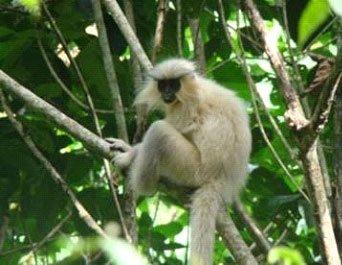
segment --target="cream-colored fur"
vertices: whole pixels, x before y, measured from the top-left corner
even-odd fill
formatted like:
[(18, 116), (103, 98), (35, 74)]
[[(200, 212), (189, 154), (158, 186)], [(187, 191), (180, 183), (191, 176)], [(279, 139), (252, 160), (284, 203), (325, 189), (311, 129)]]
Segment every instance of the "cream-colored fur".
[[(114, 159), (115, 164), (120, 167), (130, 166), (130, 177), (132, 186), (137, 195), (143, 194), (147, 195), (153, 193), (157, 186), (160, 176), (165, 177), (176, 184), (198, 188), (192, 196), (192, 201), (190, 217), (191, 239), (190, 265), (212, 265), (216, 215), (220, 206), (231, 202), (238, 196), (246, 181), (247, 175), (247, 168), (251, 147), (251, 136), (249, 127), (248, 116), (243, 103), (232, 91), (198, 75), (192, 62), (182, 59), (171, 59), (157, 65), (149, 74), (154, 78), (148, 80), (144, 88), (136, 98), (135, 104), (146, 104), (149, 109), (159, 108), (166, 112), (165, 119), (153, 123), (146, 133), (141, 143), (131, 148), (119, 139), (113, 144), (125, 151), (117, 153)], [(181, 78), (181, 88), (177, 94), (177, 101), (168, 105), (163, 103), (157, 87), (157, 79)]]

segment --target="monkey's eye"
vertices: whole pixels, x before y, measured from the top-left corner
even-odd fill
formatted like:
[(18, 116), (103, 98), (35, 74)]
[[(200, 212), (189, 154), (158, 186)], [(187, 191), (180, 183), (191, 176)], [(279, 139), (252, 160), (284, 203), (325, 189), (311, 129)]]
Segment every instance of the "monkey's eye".
[(159, 80), (158, 83), (158, 90), (160, 91), (164, 90), (167, 84), (167, 81), (165, 80)]
[(173, 93), (177, 92), (180, 88), (180, 80), (178, 79), (165, 79), (163, 80), (159, 80), (158, 83), (158, 89), (161, 93), (165, 93), (165, 92), (169, 93)]
[(170, 85), (171, 87), (174, 91), (178, 91), (180, 88), (180, 83), (179, 79), (173, 79), (171, 80), (170, 81)]

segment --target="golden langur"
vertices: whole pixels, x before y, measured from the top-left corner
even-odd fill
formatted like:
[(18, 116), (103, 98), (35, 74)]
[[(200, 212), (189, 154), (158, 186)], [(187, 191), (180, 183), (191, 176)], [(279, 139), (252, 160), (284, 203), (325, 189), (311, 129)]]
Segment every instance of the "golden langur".
[(191, 200), (190, 225), (191, 230), (190, 253), (190, 265), (212, 265), (216, 218), (219, 208), (237, 198), (247, 179), (247, 169), (251, 146), (251, 137), (247, 112), (243, 103), (232, 91), (212, 81), (202, 77), (196, 72), (195, 65), (190, 61), (183, 59), (169, 59), (155, 66), (148, 74), (149, 78), (141, 92), (136, 97), (135, 104), (146, 104), (149, 110), (158, 108), (165, 112), (165, 119), (152, 123), (142, 141), (133, 147), (118, 139), (111, 139), (112, 148), (116, 151), (113, 159), (116, 166), (121, 168), (129, 167), (129, 176), (132, 187), (136, 195), (148, 195), (155, 192), (160, 177), (165, 178), (176, 184), (188, 187), (196, 188)]

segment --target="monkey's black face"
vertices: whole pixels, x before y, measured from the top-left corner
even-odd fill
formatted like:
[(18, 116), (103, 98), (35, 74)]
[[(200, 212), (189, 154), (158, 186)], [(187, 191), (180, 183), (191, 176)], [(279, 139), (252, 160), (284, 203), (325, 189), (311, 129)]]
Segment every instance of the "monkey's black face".
[(180, 90), (181, 84), (179, 79), (165, 79), (161, 80), (158, 80), (158, 89), (164, 102), (168, 104), (169, 104), (173, 103), (176, 99), (176, 93)]

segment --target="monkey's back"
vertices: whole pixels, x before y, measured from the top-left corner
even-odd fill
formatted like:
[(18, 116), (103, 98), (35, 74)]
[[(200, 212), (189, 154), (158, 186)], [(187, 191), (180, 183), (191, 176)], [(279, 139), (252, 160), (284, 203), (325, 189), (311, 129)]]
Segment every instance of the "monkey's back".
[(200, 151), (201, 157), (204, 164), (203, 166), (204, 176), (211, 178), (220, 178), (224, 191), (227, 197), (226, 199), (230, 201), (236, 196), (245, 184), (247, 177), (247, 170), (249, 157), (251, 149), (251, 136), (248, 116), (245, 105), (241, 99), (237, 97), (233, 91), (223, 87), (212, 81), (200, 77), (197, 81), (202, 89), (200, 92), (201, 120), (201, 124), (198, 130), (193, 137), (194, 143)]

